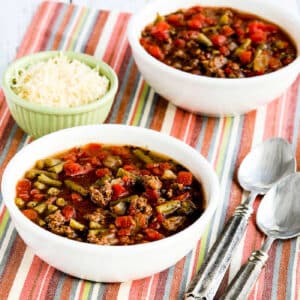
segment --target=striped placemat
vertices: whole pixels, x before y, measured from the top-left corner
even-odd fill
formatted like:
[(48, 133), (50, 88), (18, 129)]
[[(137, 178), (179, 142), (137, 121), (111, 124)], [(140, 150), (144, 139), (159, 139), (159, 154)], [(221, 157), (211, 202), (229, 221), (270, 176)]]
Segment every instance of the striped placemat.
[[(244, 116), (220, 118), (203, 117), (178, 109), (156, 94), (142, 78), (134, 63), (126, 36), (126, 28), (130, 14), (93, 10), (88, 8), (52, 2), (43, 2), (37, 11), (18, 51), (18, 57), (37, 51), (55, 49), (71, 50), (88, 53), (104, 60), (116, 70), (120, 80), (120, 88), (107, 122), (128, 124), (151, 128), (158, 131), (162, 131), (184, 141), (206, 157), (214, 167), (221, 182), (221, 195), (215, 216), (196, 248), (174, 266), (163, 272), (147, 278), (130, 282), (110, 284), (94, 283), (74, 278), (54, 269), (34, 255), (31, 249), (26, 246), (17, 234), (1, 198), (0, 203), (0, 299), (46, 299), (104, 299), (108, 300), (139, 299), (181, 299), (187, 284), (202, 262), (205, 255), (222, 228), (226, 220), (245, 196), (235, 179), (237, 168), (243, 158), (254, 145), (269, 137), (278, 136), (288, 139), (292, 144), (300, 161), (299, 117), (300, 118), (299, 80), (298, 79), (284, 95), (270, 104)], [(249, 299), (264, 300), (300, 300), (300, 238), (285, 242), (275, 242), (270, 252), (270, 258)], [(29, 141), (29, 137), (15, 124), (8, 111), (2, 92), (0, 90), (0, 176), (11, 157)], [(234, 259), (221, 286), (221, 291), (254, 249), (261, 246), (264, 236), (256, 230), (254, 216), (252, 216), (245, 236), (234, 255)], [(256, 209), (260, 199), (256, 199), (255, 205)]]

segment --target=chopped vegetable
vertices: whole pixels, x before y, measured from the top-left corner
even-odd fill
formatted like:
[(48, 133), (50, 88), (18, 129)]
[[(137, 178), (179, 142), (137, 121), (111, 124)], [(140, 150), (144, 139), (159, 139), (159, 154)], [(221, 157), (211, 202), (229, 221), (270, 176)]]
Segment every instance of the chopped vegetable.
[[(140, 43), (149, 54), (169, 66), (192, 74), (223, 78), (237, 78), (250, 77), (272, 72), (292, 62), (297, 56), (297, 51), (294, 43), (286, 33), (278, 26), (257, 16), (230, 8), (224, 7), (192, 7), (185, 9), (181, 9), (163, 16), (158, 17), (144, 28), (141, 34)], [(268, 49), (269, 51), (260, 56), (252, 63), (258, 49)]]
[[(150, 242), (172, 235), (193, 223), (202, 214), (204, 203), (201, 185), (186, 168), (164, 155), (135, 146), (105, 145), (93, 143), (74, 148), (36, 162), (35, 166), (26, 173), (26, 178), (19, 179), (16, 189), (15, 204), (27, 217), (38, 225), (55, 234), (79, 241), (103, 245), (129, 245)], [(158, 23), (158, 29), (163, 27), (162, 23)]]

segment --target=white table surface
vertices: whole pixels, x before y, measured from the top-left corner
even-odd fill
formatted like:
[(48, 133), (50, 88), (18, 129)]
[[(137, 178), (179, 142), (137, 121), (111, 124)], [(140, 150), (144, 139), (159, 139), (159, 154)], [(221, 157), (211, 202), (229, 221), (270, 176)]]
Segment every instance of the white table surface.
[[(32, 17), (38, 6), (43, 0), (0, 0), (0, 77), (3, 71), (9, 62), (13, 60), (19, 45)], [(134, 12), (153, 0), (60, 0), (60, 2), (71, 3), (79, 5), (83, 5), (96, 8), (111, 9), (122, 11)], [(295, 11), (300, 11), (300, 0), (261, 0), (264, 1), (268, 1), (277, 2), (277, 3)], [(160, 0), (163, 1), (172, 1), (170, 0)]]

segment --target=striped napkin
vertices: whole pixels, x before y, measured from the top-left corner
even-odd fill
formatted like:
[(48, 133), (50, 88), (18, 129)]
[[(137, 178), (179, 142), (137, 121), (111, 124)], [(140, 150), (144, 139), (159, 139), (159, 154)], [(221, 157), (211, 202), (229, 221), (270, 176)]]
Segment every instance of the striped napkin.
[[(246, 195), (237, 183), (235, 178), (237, 169), (242, 160), (252, 147), (265, 139), (275, 136), (286, 138), (293, 145), (299, 162), (300, 156), (299, 122), (300, 114), (299, 87), (300, 78), (280, 97), (268, 105), (243, 116), (218, 118), (206, 117), (195, 115), (177, 108), (155, 93), (143, 79), (134, 63), (126, 36), (126, 28), (130, 15), (126, 13), (102, 11), (54, 2), (43, 2), (38, 9), (19, 48), (18, 57), (37, 51), (56, 49), (70, 50), (88, 53), (104, 60), (114, 68), (120, 78), (120, 89), (106, 123), (120, 123), (141, 126), (164, 132), (177, 138), (190, 145), (207, 158), (214, 167), (221, 183), (221, 194), (218, 207), (214, 217), (197, 246), (174, 266), (150, 277), (130, 282), (110, 284), (94, 283), (69, 276), (51, 267), (36, 256), (23, 242), (17, 234), (1, 198), (0, 201), (0, 299), (25, 300), (48, 299), (103, 299), (107, 300), (140, 299), (166, 300), (182, 299), (186, 286), (201, 264), (208, 250), (222, 229), (228, 217), (232, 215), (234, 209)], [(264, 300), (300, 300), (300, 238), (284, 242), (275, 242), (270, 252), (270, 258), (257, 283), (249, 299)], [(14, 122), (9, 113), (2, 92), (0, 91), (0, 145), (1, 175), (7, 163), (14, 154), (29, 141), (28, 137)], [(255, 228), (255, 213), (251, 219), (244, 238), (233, 255), (234, 259), (219, 291), (219, 295), (243, 262), (244, 263), (252, 250), (261, 246), (264, 236)], [(260, 202), (258, 198), (255, 203), (255, 210)]]

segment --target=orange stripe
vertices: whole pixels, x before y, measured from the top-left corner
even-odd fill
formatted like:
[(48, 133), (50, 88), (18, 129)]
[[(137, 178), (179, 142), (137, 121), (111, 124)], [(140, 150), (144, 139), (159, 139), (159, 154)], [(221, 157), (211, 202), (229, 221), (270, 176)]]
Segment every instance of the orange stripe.
[(101, 11), (98, 16), (97, 19), (97, 20), (92, 33), (89, 38), (84, 52), (87, 54), (93, 55), (95, 51), (97, 45), (99, 41), (99, 39), (103, 31), (105, 23), (106, 23), (109, 13), (108, 11)]
[(54, 41), (52, 46), (52, 50), (57, 50), (59, 46), (64, 35), (64, 32), (72, 16), (75, 6), (73, 5), (69, 5), (63, 19), (59, 28), (56, 33)]
[(164, 99), (158, 95), (159, 99), (156, 104), (152, 118), (151, 122), (150, 123), (149, 128), (159, 131), (161, 130), (166, 113), (168, 102)]
[(24, 55), (28, 50), (35, 39), (35, 34), (38, 25), (44, 17), (49, 5), (49, 2), (42, 2), (38, 8), (37, 12), (33, 18), (29, 26), (18, 50), (17, 57), (20, 57)]
[(121, 34), (125, 32), (124, 31), (123, 20), (124, 20), (126, 15), (121, 13), (120, 13), (115, 24), (115, 25), (111, 30), (111, 37), (109, 41), (105, 52), (103, 58), (104, 61), (113, 66), (115, 55), (116, 52), (120, 51), (119, 46), (120, 41), (122, 36)]
[(39, 278), (40, 278), (43, 271), (43, 265), (44, 263), (36, 256), (34, 256), (34, 257), (29, 270), (26, 277), (20, 297), (22, 299), (36, 299), (36, 289), (38, 289), (39, 282)]
[(21, 237), (17, 236), (8, 255), (9, 259), (8, 259), (4, 270), (1, 277), (0, 284), (0, 299), (7, 299), (11, 288), (13, 283), (19, 267), (23, 258), (24, 252), (26, 247), (24, 243), (20, 238)]
[(70, 276), (66, 276), (62, 285), (61, 293), (60, 296), (60, 300), (64, 300), (69, 299), (71, 294), (71, 290), (74, 278)]
[(278, 278), (278, 282), (282, 284), (278, 284), (277, 295), (277, 299), (280, 300), (285, 300), (286, 298), (287, 279), (288, 277), (288, 265), (290, 257), (291, 247), (291, 241), (285, 241), (282, 245), (282, 249), (280, 265), (280, 269)]
[(129, 299), (146, 299), (147, 294), (151, 278), (152, 277), (148, 277), (138, 280), (136, 280), (132, 281), (129, 295)]
[(179, 261), (175, 266), (173, 275), (172, 284), (170, 289), (170, 293), (169, 298), (171, 299), (175, 299), (178, 297), (180, 289), (182, 278), (183, 272), (184, 274), (184, 269), (186, 261), (186, 257), (185, 257)]
[(50, 287), (53, 291), (57, 286), (58, 281), (53, 280), (53, 276), (56, 272), (56, 269), (52, 267), (51, 268), (48, 264), (44, 264), (47, 266), (47, 276), (44, 282), (43, 286), (40, 287), (41, 291), (41, 295), (40, 298), (43, 299), (47, 300), (50, 299), (49, 289)]
[(117, 299), (118, 292), (120, 287), (120, 284), (118, 283), (112, 283), (108, 285), (107, 286), (107, 287), (104, 294), (103, 299), (104, 300), (108, 300)]
[(201, 149), (201, 152), (204, 157), (207, 157), (211, 146), (213, 133), (214, 132), (214, 128), (216, 124), (216, 119), (211, 117), (209, 117), (207, 122), (206, 129), (204, 135), (203, 141)]

